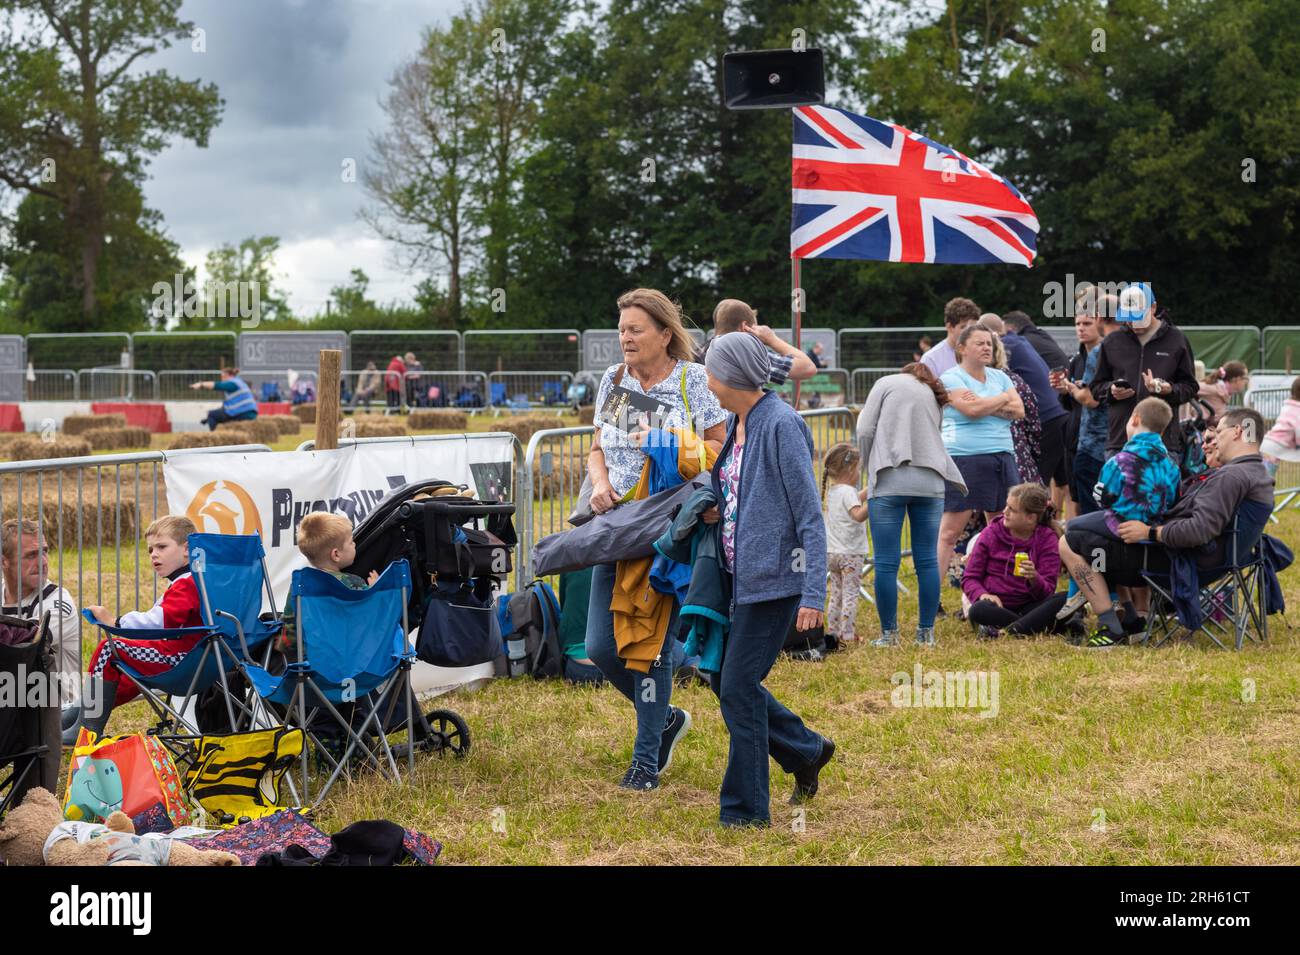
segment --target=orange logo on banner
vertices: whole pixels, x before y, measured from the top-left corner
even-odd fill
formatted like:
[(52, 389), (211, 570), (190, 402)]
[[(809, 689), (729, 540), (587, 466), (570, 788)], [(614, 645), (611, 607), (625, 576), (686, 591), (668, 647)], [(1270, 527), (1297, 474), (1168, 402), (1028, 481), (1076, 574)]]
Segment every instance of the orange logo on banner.
[(200, 532), (213, 532), (231, 535), (261, 535), (262, 531), (258, 510), (251, 497), (245, 489), (234, 482), (218, 480), (203, 485), (196, 493), (186, 511), (186, 517), (192, 521)]

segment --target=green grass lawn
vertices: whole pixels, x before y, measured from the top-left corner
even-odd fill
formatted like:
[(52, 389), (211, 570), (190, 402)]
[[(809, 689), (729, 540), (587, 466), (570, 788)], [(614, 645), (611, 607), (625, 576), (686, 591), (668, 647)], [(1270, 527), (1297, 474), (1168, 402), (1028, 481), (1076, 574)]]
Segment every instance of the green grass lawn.
[[(578, 689), (559, 682), (502, 681), (439, 701), (468, 719), (474, 743), (468, 759), (425, 757), (411, 785), (396, 786), (369, 777), (338, 787), (319, 813), (327, 831), (361, 818), (385, 818), (426, 831), (445, 843), (444, 863), (763, 864), (767, 863), (1294, 864), (1300, 862), (1300, 768), (1295, 755), (1296, 722), (1300, 714), (1300, 638), (1275, 615), (1270, 644), (1227, 653), (1207, 645), (1082, 651), (1050, 638), (977, 642), (968, 626), (950, 619), (939, 622), (937, 649), (851, 649), (817, 664), (779, 660), (767, 682), (773, 693), (839, 746), (817, 797), (800, 814), (784, 803), (792, 782), (772, 764), (772, 829), (729, 832), (716, 826), (718, 792), (729, 740), (714, 697), (700, 686), (674, 691), (674, 702), (689, 709), (695, 722), (657, 792), (633, 794), (615, 787), (630, 759), (634, 729), (632, 707), (611, 689)], [(891, 675), (911, 672), (918, 661), (925, 670), (983, 672), (998, 675), (998, 714), (982, 718), (976, 709), (896, 707), (891, 700)], [(115, 597), (116, 557), (110, 550), (92, 578), (83, 559), (83, 593)], [(1300, 511), (1290, 510), (1270, 532), (1294, 545), (1300, 540)], [(905, 564), (902, 630), (915, 627), (915, 582)], [(135, 702), (114, 718), (114, 730), (144, 726), (145, 706)], [(1292, 567), (1282, 579), (1295, 618), (1300, 602), (1300, 572)], [(123, 548), (124, 603), (134, 590), (135, 556)], [(859, 604), (859, 633), (878, 633), (873, 607)], [(944, 603), (956, 607), (957, 591), (945, 590)], [(141, 597), (152, 595), (145, 566)], [(281, 442), (294, 448), (311, 432)], [(75, 567), (75, 553), (64, 552), (65, 567)], [(95, 637), (86, 627), (87, 654)]]

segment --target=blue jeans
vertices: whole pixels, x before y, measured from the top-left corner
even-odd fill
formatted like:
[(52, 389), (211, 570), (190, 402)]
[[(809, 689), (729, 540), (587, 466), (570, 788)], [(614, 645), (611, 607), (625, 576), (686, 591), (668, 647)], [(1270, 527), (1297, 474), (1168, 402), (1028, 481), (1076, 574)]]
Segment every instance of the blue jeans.
[(711, 687), (720, 700), (720, 708), (730, 736), (729, 758), (720, 793), (720, 820), (725, 824), (769, 823), (769, 753), (787, 774), (815, 762), (822, 754), (823, 738), (806, 727), (800, 718), (776, 700), (762, 684), (776, 660), (795, 619), (800, 599), (798, 595), (760, 603), (737, 605), (726, 641), (721, 671), (711, 675)]
[[(650, 772), (657, 773), (660, 747), (669, 712), (673, 669), (670, 647), (666, 647), (670, 654), (651, 665), (648, 673), (628, 669), (618, 654), (610, 605), (613, 593), (615, 564), (604, 564), (593, 567), (586, 635), (586, 653), (613, 686), (633, 703), (637, 721), (636, 737), (633, 752), (633, 761)], [(677, 608), (674, 601), (674, 609), (664, 640), (674, 639), (677, 625)]]
[(944, 506), (944, 498), (890, 495), (870, 498), (868, 513), (871, 538), (874, 551), (874, 585), (877, 610), (883, 630), (897, 631), (897, 577), (901, 559), (901, 541), (904, 516), (910, 523), (912, 557), (918, 580), (919, 600), (919, 627), (932, 628), (939, 604), (940, 581), (937, 552), (938, 532)]

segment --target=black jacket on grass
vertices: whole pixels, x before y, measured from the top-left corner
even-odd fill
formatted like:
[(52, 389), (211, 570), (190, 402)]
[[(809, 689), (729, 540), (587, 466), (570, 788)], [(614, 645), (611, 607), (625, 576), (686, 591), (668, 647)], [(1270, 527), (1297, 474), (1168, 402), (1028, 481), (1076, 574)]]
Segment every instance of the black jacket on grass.
[[(1192, 350), (1186, 336), (1167, 319), (1144, 346), (1129, 326), (1110, 333), (1103, 339), (1095, 377), (1091, 385), (1092, 393), (1099, 399), (1109, 399), (1107, 456), (1119, 451), (1127, 440), (1125, 427), (1137, 403), (1150, 395), (1143, 382), (1142, 373), (1146, 371), (1172, 385), (1172, 393), (1157, 395), (1172, 406), (1172, 419), (1162, 436), (1167, 449), (1176, 455), (1182, 450), (1182, 442), (1178, 411), (1180, 406), (1196, 398), (1199, 388), (1194, 369)], [(1111, 383), (1124, 378), (1137, 393), (1125, 402), (1110, 398)]]

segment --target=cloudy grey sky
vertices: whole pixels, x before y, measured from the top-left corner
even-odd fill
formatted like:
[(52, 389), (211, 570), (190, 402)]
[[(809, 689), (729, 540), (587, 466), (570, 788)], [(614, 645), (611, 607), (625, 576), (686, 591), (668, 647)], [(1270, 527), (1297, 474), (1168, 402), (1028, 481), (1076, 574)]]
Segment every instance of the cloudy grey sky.
[[(424, 26), (445, 22), (463, 6), (462, 0), (185, 0), (180, 15), (204, 31), (205, 52), (194, 52), (186, 41), (147, 61), (147, 68), (164, 67), (179, 77), (215, 83), (225, 101), (223, 117), (205, 150), (183, 142), (171, 146), (153, 161), (145, 188), (148, 203), (163, 214), (169, 234), (180, 244), (185, 261), (199, 266), (212, 248), (253, 235), (278, 235), (282, 243), (276, 267), (296, 313), (308, 315), (323, 308), (331, 285), (343, 283), (352, 267), (362, 267), (372, 279), (371, 293), (379, 301), (408, 300), (419, 277), (394, 267), (388, 245), (375, 237), (356, 216), (365, 199), (359, 174), (366, 160), (370, 133), (385, 126), (379, 102), (395, 67), (415, 54)], [(343, 161), (356, 159), (358, 181), (342, 182)]]

